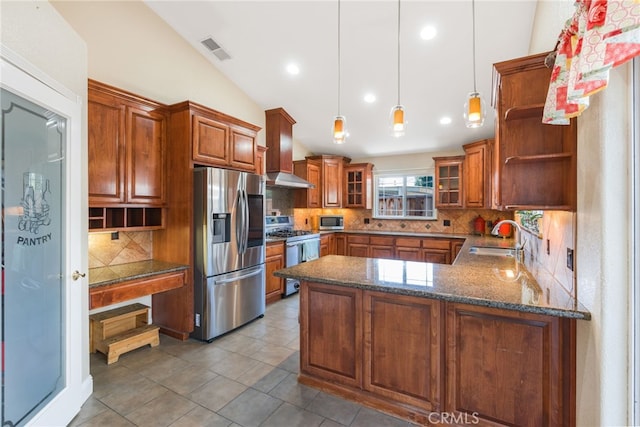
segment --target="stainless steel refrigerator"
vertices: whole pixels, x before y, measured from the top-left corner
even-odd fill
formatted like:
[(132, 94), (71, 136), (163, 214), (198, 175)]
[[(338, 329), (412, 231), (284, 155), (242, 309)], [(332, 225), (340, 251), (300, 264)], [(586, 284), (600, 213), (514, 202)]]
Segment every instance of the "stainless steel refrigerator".
[(216, 168), (203, 168), (194, 169), (194, 228), (195, 256), (194, 275), (195, 327), (191, 337), (208, 341), (264, 315), (265, 309), (265, 258), (264, 201), (265, 185), (262, 177), (258, 175)]

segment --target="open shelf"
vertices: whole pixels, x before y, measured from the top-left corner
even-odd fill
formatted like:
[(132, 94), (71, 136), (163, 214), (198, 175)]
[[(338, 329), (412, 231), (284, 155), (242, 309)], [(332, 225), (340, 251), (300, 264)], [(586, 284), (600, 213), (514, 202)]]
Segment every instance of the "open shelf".
[(558, 153), (535, 155), (531, 155), (513, 156), (505, 158), (505, 164), (511, 163), (524, 162), (532, 162), (549, 161), (556, 160), (569, 159), (574, 155), (569, 152), (561, 152), (563, 153)]
[(89, 231), (120, 231), (151, 230), (164, 228), (163, 219), (163, 208), (157, 207), (89, 207)]
[(544, 108), (544, 104), (531, 104), (533, 105), (518, 106), (510, 108), (505, 112), (505, 116), (504, 120), (506, 121), (524, 119), (538, 117), (542, 118)]

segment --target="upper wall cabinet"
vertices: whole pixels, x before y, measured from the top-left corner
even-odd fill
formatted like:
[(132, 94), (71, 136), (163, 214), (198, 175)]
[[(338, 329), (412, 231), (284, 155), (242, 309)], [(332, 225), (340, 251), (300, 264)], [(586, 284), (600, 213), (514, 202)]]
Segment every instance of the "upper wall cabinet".
[(251, 172), (255, 172), (257, 152), (256, 143), (256, 135), (261, 128), (190, 101), (187, 101), (170, 106), (172, 132), (181, 134), (180, 140), (191, 142), (191, 158), (194, 164), (235, 169)]
[(487, 139), (471, 143), (462, 146), (465, 152), (463, 185), (464, 183), (464, 206), (467, 208), (484, 208), (489, 209), (491, 206), (491, 188), (493, 139)]
[(321, 165), (321, 195), (323, 208), (342, 208), (342, 202), (343, 170), (345, 163), (349, 163), (351, 159), (340, 156), (328, 155), (321, 155), (317, 156), (310, 156), (306, 159), (319, 161)]
[(372, 209), (372, 176), (373, 164), (369, 163), (359, 163), (357, 164), (349, 164), (344, 166), (344, 180), (343, 203), (343, 207), (348, 208), (357, 208)]
[(575, 119), (567, 126), (543, 124), (541, 120), (551, 74), (551, 70), (543, 64), (548, 53), (544, 53), (494, 64), (493, 89), (492, 102), (496, 111), (496, 138), (494, 152), (493, 207), (499, 209), (539, 209), (576, 210), (576, 152), (577, 128)]
[(167, 112), (164, 105), (89, 79), (88, 86), (88, 155), (89, 163), (88, 172), (89, 206), (135, 205), (135, 204), (159, 206), (165, 204), (165, 150), (167, 138)]
[(449, 156), (447, 157), (434, 157), (436, 190), (436, 201), (435, 205), (437, 209), (448, 208), (463, 208), (463, 170), (464, 156)]

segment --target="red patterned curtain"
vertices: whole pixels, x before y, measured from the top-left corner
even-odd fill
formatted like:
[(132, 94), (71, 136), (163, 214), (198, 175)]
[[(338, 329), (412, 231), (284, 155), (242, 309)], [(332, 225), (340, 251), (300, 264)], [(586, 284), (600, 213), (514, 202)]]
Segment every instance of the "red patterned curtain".
[(589, 96), (605, 88), (608, 84), (609, 72), (612, 68), (622, 64), (640, 54), (640, 0), (609, 1), (605, 0), (577, 0), (575, 15), (567, 22), (559, 37), (555, 60), (543, 115), (543, 122), (551, 124), (568, 124), (570, 118), (579, 116), (589, 105)]

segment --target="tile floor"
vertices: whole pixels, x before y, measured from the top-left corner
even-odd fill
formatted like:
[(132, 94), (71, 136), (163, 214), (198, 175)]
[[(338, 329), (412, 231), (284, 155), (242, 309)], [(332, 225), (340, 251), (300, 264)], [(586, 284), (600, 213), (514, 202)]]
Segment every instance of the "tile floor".
[(208, 344), (193, 340), (182, 342), (161, 334), (161, 344), (154, 348), (146, 346), (121, 356), (118, 362), (108, 366), (104, 354), (91, 354), (91, 372), (94, 382), (94, 391), (70, 425), (74, 427), (84, 426), (163, 426), (182, 427), (193, 426), (230, 427), (273, 426), (277, 427), (312, 426), (392, 427), (413, 425), (402, 420), (297, 383), (299, 363), (298, 297), (294, 295), (268, 306), (264, 318), (259, 319)]

